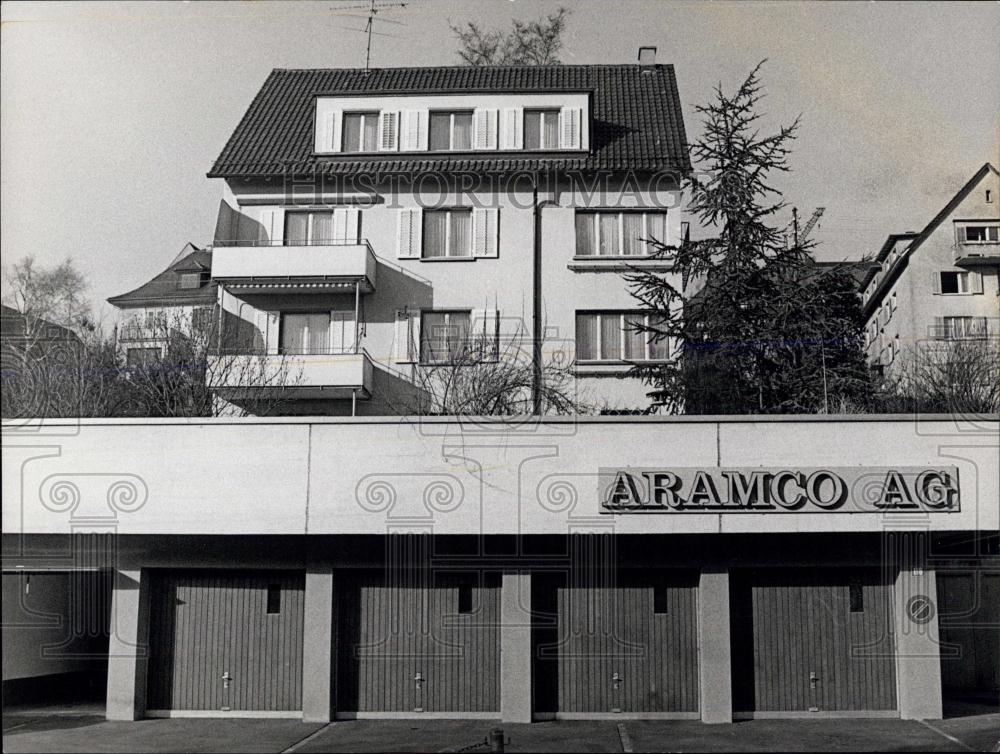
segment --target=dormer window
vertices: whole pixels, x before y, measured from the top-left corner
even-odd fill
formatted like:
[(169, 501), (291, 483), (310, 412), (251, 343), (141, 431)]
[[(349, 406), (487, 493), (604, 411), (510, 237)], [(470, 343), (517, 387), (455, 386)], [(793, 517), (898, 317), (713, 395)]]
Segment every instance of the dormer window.
[(345, 113), (343, 117), (342, 142), (341, 151), (349, 153), (374, 152), (378, 150), (379, 121), (379, 111), (367, 111), (365, 112)]
[(1000, 236), (1000, 226), (994, 225), (978, 225), (976, 226), (966, 226), (964, 229), (964, 243), (997, 243)]
[(201, 273), (197, 272), (186, 273), (179, 274), (178, 288), (183, 289), (197, 289), (201, 287)]
[(559, 149), (559, 110), (555, 109), (524, 110), (524, 148), (528, 150), (550, 150)]
[(431, 151), (467, 151), (472, 149), (472, 131), (473, 111), (431, 111), (429, 118), (429, 147)]

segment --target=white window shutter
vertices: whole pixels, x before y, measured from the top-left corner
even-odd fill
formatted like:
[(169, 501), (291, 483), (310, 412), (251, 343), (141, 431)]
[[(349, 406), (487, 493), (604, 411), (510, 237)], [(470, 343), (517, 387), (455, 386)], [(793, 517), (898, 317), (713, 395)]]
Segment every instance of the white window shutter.
[(948, 334), (945, 329), (945, 322), (943, 317), (934, 317), (934, 328), (932, 337), (938, 339), (944, 339), (948, 337)]
[(497, 150), (498, 110), (494, 109), (477, 109), (474, 112), (473, 121), (474, 137), (473, 142), (475, 150)]
[(932, 292), (935, 294), (941, 294), (941, 275), (939, 271), (933, 271), (932, 274)]
[(401, 151), (415, 151), (426, 150), (427, 132), (427, 126), (426, 122), (427, 110), (411, 110), (404, 110), (402, 114), (401, 136)]
[(346, 234), (346, 216), (344, 208), (336, 208), (333, 213), (332, 240), (336, 243), (341, 243), (345, 240)]
[(502, 123), (499, 129), (499, 148), (505, 150), (518, 150), (523, 149), (523, 108), (504, 108), (502, 116)]
[(340, 151), (340, 135), (341, 111), (328, 110), (317, 114), (315, 141), (315, 151), (321, 153), (336, 152)]
[(357, 330), (354, 311), (330, 311), (331, 332), (330, 337), (330, 345), (333, 353), (352, 353), (356, 351)]
[(407, 363), (419, 361), (419, 332), (420, 320), (419, 311), (406, 309), (396, 310), (393, 349), (393, 360), (397, 363)]
[(581, 131), (582, 111), (580, 108), (564, 107), (560, 109), (560, 149), (581, 149)]
[(421, 255), (422, 227), (422, 213), (420, 208), (399, 209), (399, 216), (397, 240), (397, 258), (404, 259), (419, 259)]
[(379, 147), (380, 151), (398, 151), (399, 123), (399, 117), (400, 113), (396, 111), (382, 111), (380, 114), (379, 127)]
[(283, 235), (283, 210), (277, 209), (265, 209), (260, 212), (259, 219), (258, 240), (270, 242), (273, 246), (277, 242), (281, 242)]
[(499, 208), (475, 208), (473, 212), (473, 257), (498, 258), (498, 252)]
[(970, 289), (972, 294), (983, 294), (983, 277), (981, 272), (972, 272), (970, 275)]

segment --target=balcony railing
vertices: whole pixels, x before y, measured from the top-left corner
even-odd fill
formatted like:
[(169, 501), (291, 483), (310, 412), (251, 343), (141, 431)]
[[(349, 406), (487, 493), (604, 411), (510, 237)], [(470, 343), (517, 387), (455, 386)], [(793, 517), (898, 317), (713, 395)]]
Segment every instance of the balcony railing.
[(373, 363), (364, 349), (345, 353), (314, 353), (306, 354), (260, 353), (222, 354), (209, 357), (208, 386), (230, 396), (261, 389), (287, 388), (290, 395), (299, 398), (332, 398), (336, 399), (367, 398), (371, 395), (373, 375)]
[(251, 287), (274, 288), (283, 284), (292, 287), (321, 290), (332, 285), (350, 286), (356, 284), (361, 292), (374, 291), (376, 280), (376, 258), (368, 241), (362, 238), (358, 241), (321, 240), (299, 243), (268, 241), (217, 241), (213, 247), (212, 278), (224, 282)]
[(957, 264), (987, 264), (994, 265), (1000, 262), (1000, 242), (962, 242), (954, 245), (954, 259)]

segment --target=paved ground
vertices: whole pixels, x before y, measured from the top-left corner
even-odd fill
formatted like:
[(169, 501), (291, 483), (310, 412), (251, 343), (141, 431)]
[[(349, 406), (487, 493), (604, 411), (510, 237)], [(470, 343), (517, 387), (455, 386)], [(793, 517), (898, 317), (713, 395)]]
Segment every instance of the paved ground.
[[(3, 712), (3, 751), (8, 752), (333, 752), (359, 751), (418, 752), (457, 751), (483, 740), (499, 723), (484, 721), (341, 721), (325, 726), (290, 720), (188, 719), (147, 720), (131, 723), (106, 722), (96, 711), (77, 710), (56, 715), (38, 710), (16, 710)], [(857, 720), (747, 721), (731, 725), (707, 726), (695, 721), (646, 721), (542, 722), (529, 725), (503, 725), (509, 752), (736, 751), (1000, 751), (1000, 713), (967, 716), (929, 723), (895, 720)]]

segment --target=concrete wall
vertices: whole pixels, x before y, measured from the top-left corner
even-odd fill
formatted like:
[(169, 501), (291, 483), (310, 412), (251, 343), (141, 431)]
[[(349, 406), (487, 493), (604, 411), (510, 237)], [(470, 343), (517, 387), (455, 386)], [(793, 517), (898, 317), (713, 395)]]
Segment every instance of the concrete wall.
[[(21, 438), (8, 432), (4, 438), (3, 523), (4, 532), (71, 533), (98, 520), (117, 534), (380, 534), (418, 524), (426, 534), (563, 534), (577, 526), (594, 526), (613, 534), (860, 532), (893, 530), (982, 531), (1000, 527), (1000, 466), (997, 419), (972, 423), (939, 417), (918, 420), (912, 417), (778, 418), (749, 417), (728, 419), (599, 419), (461, 423), (445, 419), (133, 420), (46, 421)], [(602, 514), (599, 469), (630, 468), (846, 467), (868, 467), (956, 467), (958, 472), (960, 511), (709, 513)]]

